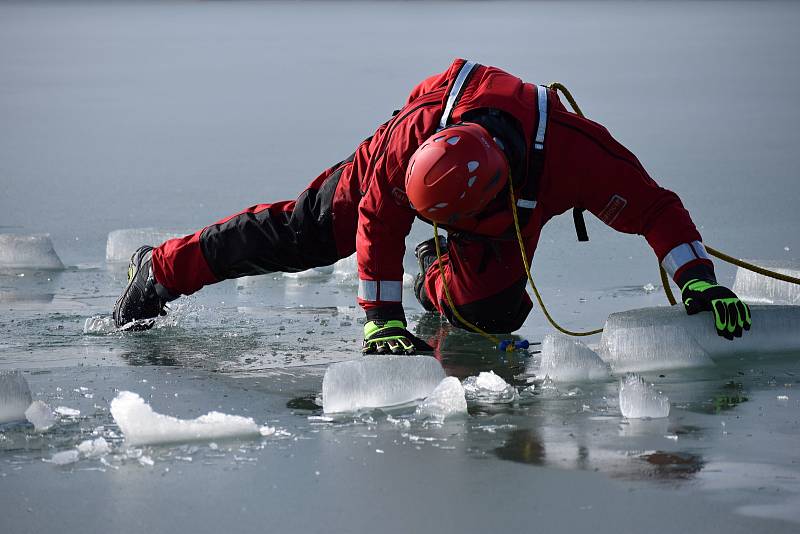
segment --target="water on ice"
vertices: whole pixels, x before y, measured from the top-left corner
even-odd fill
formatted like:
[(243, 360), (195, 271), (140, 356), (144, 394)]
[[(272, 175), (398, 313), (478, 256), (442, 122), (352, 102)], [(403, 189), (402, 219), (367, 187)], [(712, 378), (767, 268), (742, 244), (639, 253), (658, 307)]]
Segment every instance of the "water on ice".
[(196, 419), (186, 420), (157, 413), (137, 394), (129, 391), (122, 391), (111, 401), (111, 414), (124, 435), (126, 443), (130, 445), (138, 445), (218, 439), (259, 435), (259, 428), (252, 418), (225, 414), (213, 411)]
[(441, 422), (448, 418), (459, 416), (467, 414), (467, 406), (464, 388), (457, 378), (453, 377), (445, 377), (436, 387), (431, 393), (417, 408), (415, 414), (417, 418), (429, 420), (435, 422)]
[(749, 353), (778, 353), (800, 350), (800, 306), (785, 306), (751, 305), (752, 329), (744, 333), (743, 337), (730, 341), (718, 336), (714, 327), (712, 315), (707, 311), (689, 317), (681, 306), (647, 308), (632, 310), (613, 314), (608, 317), (602, 336), (598, 352), (615, 372), (638, 371), (703, 366), (712, 364), (711, 358), (720, 358)]
[(28, 235), (6, 234), (0, 234), (0, 269), (33, 269), (62, 270), (64, 266), (54, 249), (53, 245), (48, 235), (40, 234)]
[(0, 423), (26, 420), (25, 412), (32, 402), (32, 398), (29, 385), (20, 371), (15, 370), (13, 371), (0, 371)]
[(323, 407), (325, 413), (338, 413), (405, 404), (428, 396), (445, 377), (444, 371), (438, 360), (429, 356), (402, 356), (372, 355), (359, 359), (331, 364), (326, 371), (322, 385)]
[(467, 401), (486, 404), (504, 404), (513, 402), (517, 397), (516, 389), (492, 371), (482, 372), (477, 376), (471, 376), (466, 378), (463, 383)]
[(35, 431), (40, 432), (46, 431), (56, 424), (58, 420), (56, 414), (48, 404), (40, 400), (36, 400), (31, 403), (24, 413), (25, 417), (34, 427)]
[(670, 404), (668, 397), (655, 389), (654, 385), (646, 383), (643, 378), (635, 374), (628, 374), (620, 380), (619, 397), (619, 404), (621, 412), (624, 417), (633, 419), (648, 418), (664, 418), (669, 416)]
[(108, 235), (106, 246), (106, 262), (128, 262), (133, 253), (140, 247), (144, 245), (157, 246), (170, 239), (184, 237), (186, 233), (150, 228), (135, 228), (131, 229), (123, 229), (111, 231)]
[[(732, 290), (746, 302), (787, 305), (800, 305), (800, 286), (761, 275), (742, 268), (738, 268)], [(750, 263), (796, 278), (800, 278), (800, 263), (796, 262), (761, 260), (755, 260)]]
[(548, 376), (555, 381), (564, 382), (572, 382), (598, 380), (606, 379), (610, 374), (609, 366), (591, 349), (579, 341), (572, 339), (560, 334), (547, 334), (542, 341), (541, 363), (537, 374), (541, 376)]

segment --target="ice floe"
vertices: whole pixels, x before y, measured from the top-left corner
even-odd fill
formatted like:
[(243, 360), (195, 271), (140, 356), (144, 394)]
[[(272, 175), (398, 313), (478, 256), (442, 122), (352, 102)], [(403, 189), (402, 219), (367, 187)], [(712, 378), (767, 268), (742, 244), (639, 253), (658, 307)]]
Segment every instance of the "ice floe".
[(689, 317), (681, 306), (647, 308), (631, 310), (610, 315), (603, 331), (598, 353), (616, 372), (641, 371), (710, 365), (713, 359), (743, 354), (763, 354), (796, 351), (800, 349), (800, 306), (785, 306), (751, 305), (753, 326), (751, 330), (744, 333), (743, 337), (729, 341), (717, 335), (711, 314), (706, 311)]
[(467, 405), (464, 388), (458, 379), (454, 377), (445, 377), (436, 387), (431, 393), (417, 408), (415, 414), (417, 418), (429, 420), (433, 422), (443, 422), (446, 418), (467, 415)]
[(45, 432), (57, 423), (58, 419), (56, 414), (48, 404), (40, 400), (36, 400), (31, 403), (24, 413), (25, 417), (30, 423), (34, 425), (34, 430), (38, 432)]
[(31, 391), (27, 382), (21, 372), (17, 370), (11, 371), (0, 371), (0, 423), (4, 423), (18, 421), (26, 421), (25, 413), (32, 401)]
[(326, 371), (322, 386), (323, 408), (325, 413), (336, 413), (399, 405), (427, 397), (446, 376), (439, 361), (429, 356), (403, 356), (371, 355), (359, 359), (331, 364)]
[(106, 246), (106, 262), (128, 262), (132, 254), (140, 247), (144, 245), (157, 246), (170, 239), (184, 237), (186, 234), (182, 232), (170, 231), (153, 228), (134, 228), (115, 230), (108, 234)]
[(29, 269), (60, 270), (65, 267), (55, 251), (49, 236), (44, 234), (25, 235), (11, 234), (0, 234), (0, 269)]
[(641, 376), (634, 374), (628, 374), (621, 379), (619, 390), (619, 404), (621, 412), (624, 417), (633, 419), (650, 418), (663, 418), (668, 417), (670, 410), (670, 403), (668, 397), (655, 389), (653, 385), (647, 383)]
[(259, 436), (261, 431), (252, 418), (225, 414), (213, 411), (194, 419), (187, 420), (157, 413), (137, 394), (129, 391), (122, 391), (111, 401), (111, 414), (122, 432), (128, 445), (140, 445), (218, 439), (238, 437)]
[[(732, 290), (746, 302), (787, 305), (800, 305), (800, 286), (761, 275), (742, 268), (738, 268)], [(800, 263), (776, 260), (752, 260), (751, 263), (796, 278), (800, 278)]]
[(595, 352), (581, 342), (559, 334), (547, 334), (542, 341), (541, 363), (537, 373), (541, 376), (548, 376), (555, 381), (564, 382), (572, 382), (600, 380), (610, 377), (610, 367)]
[(463, 381), (463, 385), (467, 400), (471, 402), (487, 404), (505, 404), (510, 403), (517, 399), (517, 394), (516, 389), (492, 371), (482, 372), (477, 376), (472, 376), (468, 377)]

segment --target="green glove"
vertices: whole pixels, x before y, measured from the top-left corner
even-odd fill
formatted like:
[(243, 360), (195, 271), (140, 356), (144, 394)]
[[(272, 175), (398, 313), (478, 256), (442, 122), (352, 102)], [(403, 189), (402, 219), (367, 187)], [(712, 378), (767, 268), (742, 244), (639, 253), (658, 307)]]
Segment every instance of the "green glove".
[(704, 311), (711, 311), (714, 315), (717, 334), (731, 341), (735, 337), (741, 337), (743, 330), (749, 330), (752, 323), (749, 307), (736, 296), (730, 289), (705, 280), (691, 279), (682, 287), (682, 298), (687, 314), (691, 315)]
[(364, 327), (364, 342), (362, 352), (366, 354), (374, 353), (381, 354), (389, 353), (394, 354), (412, 354), (417, 351), (430, 352), (434, 349), (424, 341), (411, 334), (405, 327), (402, 321), (395, 320), (387, 321), (368, 321)]

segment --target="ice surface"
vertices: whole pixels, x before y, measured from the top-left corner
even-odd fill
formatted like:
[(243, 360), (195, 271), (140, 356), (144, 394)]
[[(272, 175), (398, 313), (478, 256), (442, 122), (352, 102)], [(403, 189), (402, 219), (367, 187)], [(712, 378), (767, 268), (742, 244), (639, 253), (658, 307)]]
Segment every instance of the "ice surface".
[(661, 418), (668, 417), (670, 409), (670, 403), (668, 397), (657, 391), (653, 385), (646, 382), (639, 376), (635, 374), (629, 374), (621, 379), (619, 393), (619, 405), (623, 416), (630, 419), (651, 418)]
[(88, 458), (96, 458), (109, 453), (111, 449), (107, 441), (103, 437), (99, 437), (93, 440), (83, 440), (77, 447), (77, 451), (84, 456)]
[(27, 235), (7, 234), (0, 234), (0, 268), (15, 269), (35, 269), (62, 270), (64, 266), (54, 249), (49, 236), (42, 234)]
[(455, 377), (447, 377), (441, 381), (426, 399), (417, 407), (415, 415), (420, 418), (430, 420), (436, 422), (441, 422), (448, 418), (467, 414), (467, 405), (465, 395), (465, 391), (459, 380)]
[(639, 371), (711, 365), (711, 358), (720, 358), (753, 353), (776, 353), (800, 350), (800, 306), (750, 305), (753, 325), (741, 338), (730, 341), (717, 335), (711, 314), (707, 312), (688, 317), (681, 305), (669, 307), (645, 308), (612, 314), (608, 317), (602, 336), (598, 353), (616, 372)]
[(395, 356), (375, 355), (353, 360), (331, 364), (326, 371), (322, 384), (323, 407), (325, 413), (337, 413), (404, 404), (429, 396), (445, 377), (444, 371), (438, 360), (429, 356)]
[[(800, 305), (800, 286), (761, 275), (738, 267), (734, 284), (732, 289), (739, 297), (748, 302), (757, 303), (792, 305)], [(800, 278), (800, 263), (783, 261), (767, 260), (752, 260), (750, 263), (796, 278)]]
[(32, 401), (29, 385), (20, 371), (15, 370), (13, 371), (0, 371), (0, 423), (26, 420), (25, 412), (30, 405)]
[(133, 252), (143, 245), (157, 246), (166, 241), (173, 238), (184, 237), (187, 233), (150, 228), (135, 228), (131, 229), (123, 229), (111, 231), (108, 235), (106, 246), (106, 262), (128, 262)]
[(53, 426), (57, 421), (57, 417), (55, 413), (48, 404), (40, 400), (36, 400), (25, 410), (24, 415), (29, 422), (34, 425), (35, 432), (44, 432)]
[(466, 378), (463, 383), (467, 401), (488, 404), (503, 404), (513, 402), (517, 397), (517, 393), (515, 388), (507, 383), (492, 371), (482, 372), (477, 376), (471, 376)]
[(138, 445), (181, 442), (199, 440), (206, 440), (259, 435), (259, 428), (252, 418), (230, 415), (213, 411), (196, 419), (186, 420), (157, 413), (137, 394), (129, 391), (121, 391), (111, 403), (111, 414), (124, 435), (127, 444)]
[(63, 451), (53, 454), (49, 462), (53, 463), (57, 465), (67, 465), (79, 461), (79, 452), (75, 449), (71, 450)]
[(555, 381), (566, 382), (601, 380), (607, 378), (610, 373), (609, 367), (595, 352), (579, 341), (572, 339), (560, 334), (547, 334), (542, 341), (541, 364), (537, 374), (541, 376), (548, 376)]

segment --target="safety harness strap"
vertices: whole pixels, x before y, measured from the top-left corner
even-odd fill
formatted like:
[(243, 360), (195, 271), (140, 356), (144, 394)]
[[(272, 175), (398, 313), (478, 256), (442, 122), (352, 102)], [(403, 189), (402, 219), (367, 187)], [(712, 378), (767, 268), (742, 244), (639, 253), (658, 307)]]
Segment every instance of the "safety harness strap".
[(468, 60), (462, 66), (455, 80), (448, 96), (443, 114), (441, 118), (438, 131), (447, 127), (453, 110), (456, 105), (467, 82), (472, 72), (479, 64)]

